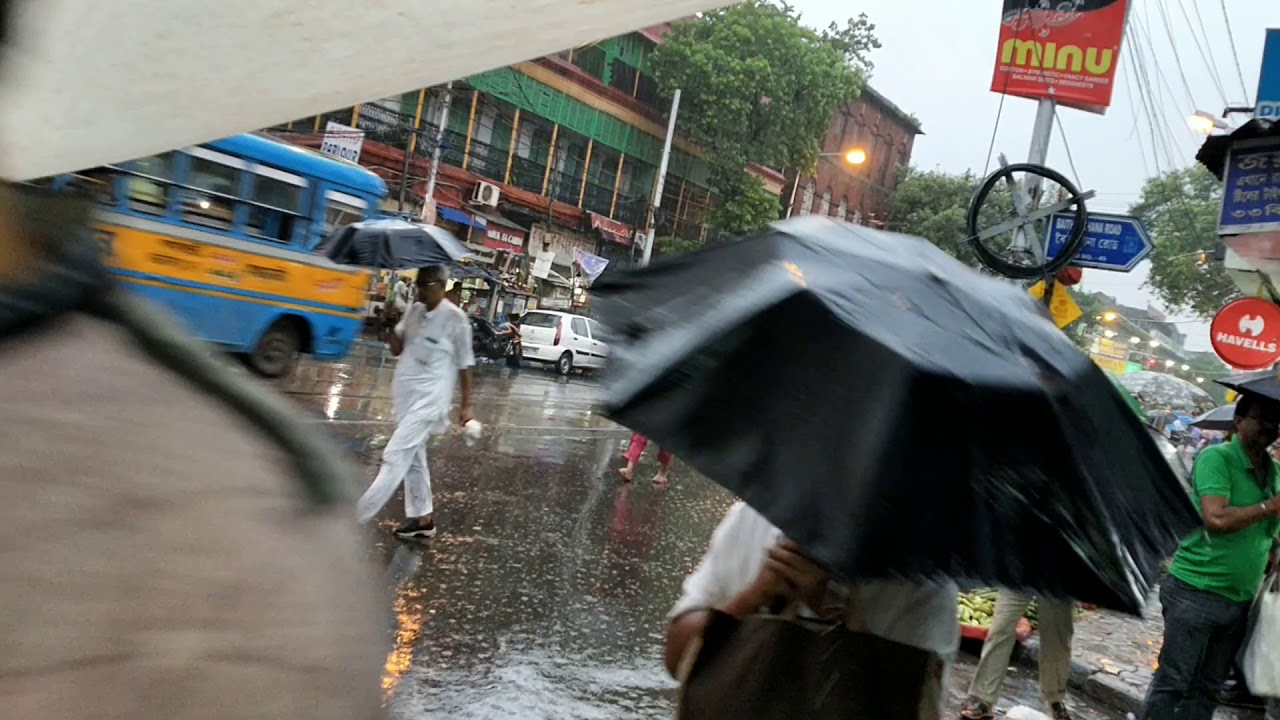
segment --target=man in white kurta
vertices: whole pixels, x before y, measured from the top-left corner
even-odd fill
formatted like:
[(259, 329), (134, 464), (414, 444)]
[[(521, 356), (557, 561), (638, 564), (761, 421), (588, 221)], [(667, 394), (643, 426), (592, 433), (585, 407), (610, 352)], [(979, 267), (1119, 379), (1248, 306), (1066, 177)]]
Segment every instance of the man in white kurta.
[(358, 519), (363, 523), (373, 518), (393, 495), (400, 484), (404, 483), (406, 523), (395, 530), (397, 536), (405, 538), (426, 538), (434, 536), (433, 505), (426, 446), (429, 435), (447, 430), (456, 381), (461, 391), (459, 422), (464, 424), (472, 419), (471, 398), (471, 369), (474, 364), (470, 321), (461, 309), (444, 297), (449, 274), (444, 266), (434, 266), (420, 271), (416, 280), (417, 300), (408, 309), (390, 339), (391, 353), (400, 357), (392, 380), (392, 396), (397, 425), (383, 453), (383, 461), (377, 477), (357, 504)]

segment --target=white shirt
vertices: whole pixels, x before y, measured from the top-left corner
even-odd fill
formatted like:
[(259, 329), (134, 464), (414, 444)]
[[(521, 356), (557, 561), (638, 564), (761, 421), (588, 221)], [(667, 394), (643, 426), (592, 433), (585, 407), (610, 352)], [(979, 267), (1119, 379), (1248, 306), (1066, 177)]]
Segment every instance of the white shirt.
[(397, 335), (403, 338), (404, 346), (393, 375), (392, 392), (397, 416), (402, 417), (411, 412), (425, 412), (433, 420), (446, 421), (458, 372), (475, 364), (472, 346), (471, 320), (455, 305), (445, 298), (430, 312), (423, 303), (413, 303), (396, 328)]
[[(857, 608), (867, 632), (891, 640), (934, 652), (946, 659), (953, 658), (959, 647), (959, 629), (956, 612), (958, 590), (954, 583), (899, 580), (874, 580), (853, 586), (850, 591), (853, 606)], [(715, 607), (728, 601), (748, 587), (758, 575), (771, 548), (782, 538), (782, 532), (752, 508), (739, 501), (730, 509), (713, 534), (710, 546), (698, 568), (684, 580), (682, 595), (668, 616), (672, 618), (692, 610)]]

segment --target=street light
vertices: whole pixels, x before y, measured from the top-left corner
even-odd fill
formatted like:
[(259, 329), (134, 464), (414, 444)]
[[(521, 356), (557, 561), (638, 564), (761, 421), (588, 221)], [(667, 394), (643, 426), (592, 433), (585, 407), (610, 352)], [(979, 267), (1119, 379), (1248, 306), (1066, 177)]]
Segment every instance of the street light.
[(1141, 338), (1137, 336), (1134, 336), (1130, 338), (1130, 343), (1134, 344), (1138, 344), (1141, 342)]
[(1203, 383), (1205, 380), (1205, 378), (1201, 377), (1197, 377), (1196, 380), (1197, 383)]
[(1188, 117), (1187, 123), (1193, 131), (1204, 134), (1209, 134), (1216, 130), (1224, 130), (1228, 128), (1227, 124), (1222, 120), (1204, 111), (1197, 110), (1195, 113)]
[(1148, 344), (1151, 348), (1155, 348), (1159, 347), (1160, 344), (1158, 340), (1153, 339), (1148, 342)]
[(1113, 311), (1105, 311), (1102, 316), (1102, 320), (1107, 323), (1114, 322), (1118, 318), (1118, 314)]
[(1166, 360), (1165, 363), (1166, 368), (1172, 367), (1174, 365), (1174, 361), (1172, 360)]
[(1104, 331), (1104, 334), (1106, 338), (1112, 338), (1116, 336), (1116, 332), (1109, 329)]
[(867, 161), (868, 156), (865, 150), (861, 148), (853, 148), (844, 152), (820, 153), (817, 157), (824, 158), (829, 158), (838, 157), (842, 158), (846, 164), (853, 166), (858, 166), (863, 164)]
[(1180, 369), (1184, 371), (1188, 371), (1190, 368), (1188, 364), (1181, 364)]

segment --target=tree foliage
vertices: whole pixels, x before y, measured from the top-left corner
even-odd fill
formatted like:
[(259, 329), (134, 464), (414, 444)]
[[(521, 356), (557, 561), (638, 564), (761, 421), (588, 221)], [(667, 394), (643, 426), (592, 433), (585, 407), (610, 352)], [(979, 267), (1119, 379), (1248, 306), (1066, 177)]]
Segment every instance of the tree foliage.
[(654, 242), (656, 254), (665, 256), (681, 254), (694, 251), (703, 247), (701, 243), (676, 236), (664, 236), (655, 238)]
[(1220, 263), (1200, 263), (1200, 252), (1211, 254), (1217, 241), (1216, 226), (1221, 197), (1221, 183), (1202, 167), (1197, 165), (1148, 179), (1143, 187), (1140, 201), (1130, 208), (1130, 213), (1142, 218), (1156, 246), (1150, 256), (1151, 266), (1147, 283), (1166, 307), (1174, 312), (1186, 311), (1202, 318), (1211, 317), (1224, 304), (1238, 295), (1239, 291)]
[[(913, 166), (900, 169), (899, 180), (892, 198), (886, 229), (925, 238), (956, 258), (974, 267), (980, 266), (977, 257), (968, 241), (967, 216), (969, 206), (982, 180), (969, 171), (957, 174), (934, 170), (921, 170)], [(989, 195), (980, 218), (981, 226), (990, 226), (1005, 219), (1012, 207), (1006, 187), (998, 184)]]
[(710, 219), (721, 232), (740, 233), (759, 229), (778, 216), (779, 205), (745, 169), (748, 164), (812, 170), (832, 115), (843, 104), (857, 98), (862, 87), (868, 53), (879, 45), (874, 36), (874, 26), (863, 16), (818, 32), (801, 25), (799, 14), (789, 5), (768, 0), (751, 0), (705, 15), (700, 21), (677, 24), (650, 58), (650, 67), (661, 92), (670, 98), (676, 89), (683, 91), (678, 125), (691, 141), (702, 147), (711, 170), (710, 180), (720, 199)]

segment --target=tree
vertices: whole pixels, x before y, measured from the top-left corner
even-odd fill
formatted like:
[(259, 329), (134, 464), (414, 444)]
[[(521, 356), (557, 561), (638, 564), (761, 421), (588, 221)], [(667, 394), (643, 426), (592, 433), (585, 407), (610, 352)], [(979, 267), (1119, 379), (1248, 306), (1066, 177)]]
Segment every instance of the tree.
[[(979, 267), (977, 256), (968, 240), (967, 215), (969, 206), (982, 180), (970, 171), (955, 174), (937, 170), (927, 171), (912, 167), (900, 168), (899, 180), (892, 198), (886, 229), (901, 233), (923, 237), (953, 256), (971, 266)], [(987, 227), (1006, 219), (1013, 211), (1007, 188), (1002, 184), (996, 186), (989, 195), (980, 218), (980, 226)]]
[(1143, 187), (1140, 201), (1130, 208), (1130, 213), (1142, 219), (1153, 239), (1155, 247), (1150, 257), (1151, 265), (1147, 284), (1170, 311), (1188, 311), (1201, 318), (1211, 317), (1224, 304), (1238, 295), (1239, 291), (1220, 263), (1201, 262), (1201, 253), (1211, 254), (1217, 239), (1217, 219), (1221, 198), (1221, 183), (1202, 167), (1197, 165), (1148, 179)]
[(650, 67), (661, 92), (670, 98), (676, 89), (683, 91), (678, 123), (689, 139), (704, 149), (712, 185), (719, 197), (707, 220), (719, 231), (737, 234), (761, 229), (780, 214), (779, 200), (766, 192), (759, 180), (745, 171), (748, 164), (813, 170), (831, 117), (840, 106), (857, 98), (863, 85), (867, 54), (879, 45), (874, 36), (874, 27), (863, 16), (818, 32), (801, 25), (799, 14), (788, 4), (766, 0), (751, 0), (705, 15), (700, 21), (677, 24), (650, 58)]
[(677, 236), (664, 236), (655, 238), (654, 243), (656, 253), (661, 256), (676, 255), (694, 251), (703, 247), (700, 243), (682, 238)]

